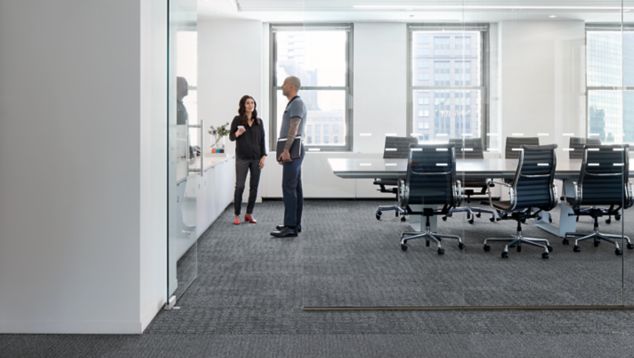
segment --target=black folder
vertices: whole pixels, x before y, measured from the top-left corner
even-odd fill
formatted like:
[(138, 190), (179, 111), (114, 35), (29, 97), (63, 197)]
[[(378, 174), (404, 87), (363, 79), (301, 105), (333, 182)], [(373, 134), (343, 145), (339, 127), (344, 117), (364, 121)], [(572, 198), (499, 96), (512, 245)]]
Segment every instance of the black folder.
[[(301, 157), (302, 145), (302, 136), (296, 136), (290, 149), (291, 159), (297, 159)], [(277, 140), (276, 151), (276, 155), (278, 159), (281, 154), (286, 146), (287, 138), (280, 138)]]

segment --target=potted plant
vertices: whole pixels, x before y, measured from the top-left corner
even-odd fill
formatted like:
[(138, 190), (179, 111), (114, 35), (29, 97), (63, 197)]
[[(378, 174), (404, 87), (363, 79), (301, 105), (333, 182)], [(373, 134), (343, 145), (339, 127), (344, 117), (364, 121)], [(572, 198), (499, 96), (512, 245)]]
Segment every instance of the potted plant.
[(229, 124), (228, 122), (224, 124), (216, 127), (212, 126), (209, 126), (208, 133), (213, 136), (212, 140), (213, 144), (211, 145), (212, 153), (224, 153), (224, 137), (230, 133), (228, 128)]

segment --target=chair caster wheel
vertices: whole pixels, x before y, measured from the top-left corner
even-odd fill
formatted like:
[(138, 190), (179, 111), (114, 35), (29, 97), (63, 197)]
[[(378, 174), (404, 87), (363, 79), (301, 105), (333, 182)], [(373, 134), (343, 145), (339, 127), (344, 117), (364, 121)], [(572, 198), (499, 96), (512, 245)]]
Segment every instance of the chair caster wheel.
[(460, 250), (464, 249), (465, 246), (464, 243), (460, 242), (458, 243), (458, 247)]
[(488, 244), (484, 244), (483, 249), (485, 252), (489, 252), (491, 248)]
[(621, 215), (619, 214), (615, 214), (614, 216), (615, 220), (619, 221), (621, 219)]
[(379, 212), (377, 212), (375, 216), (377, 220), (381, 220), (381, 213)]
[(504, 251), (501, 253), (501, 258), (506, 259), (508, 258), (508, 252)]
[(442, 219), (443, 221), (447, 221), (447, 216), (443, 216)]
[(549, 253), (545, 252), (543, 253), (542, 254), (542, 259), (548, 259), (549, 257)]
[(553, 216), (549, 216), (548, 220), (550, 224), (551, 223), (553, 222), (552, 217)]
[(594, 247), (598, 247), (600, 243), (598, 240), (595, 240), (593, 243)]
[(401, 216), (400, 220), (401, 222), (405, 222), (406, 221), (406, 217), (405, 216)]
[(516, 248), (517, 253), (518, 252), (521, 252), (522, 250), (521, 246), (519, 244)]
[(548, 252), (553, 252), (553, 247), (549, 245), (547, 245)]
[(491, 217), (489, 220), (492, 222), (496, 222), (496, 221), (495, 217)]
[(576, 222), (579, 222), (579, 216), (576, 217)]
[(474, 224), (474, 219), (472, 216), (468, 221), (469, 224)]
[(623, 252), (620, 248), (616, 248), (615, 251), (615, 255), (619, 256), (623, 254)]
[(426, 240), (426, 247), (429, 247), (430, 245), (430, 241), (428, 240)]
[(403, 252), (407, 251), (408, 247), (406, 244), (401, 244), (400, 246), (402, 251), (405, 251)]
[(437, 250), (437, 254), (440, 255), (444, 255), (445, 251), (444, 248), (438, 248)]
[(611, 224), (611, 219), (609, 218), (605, 220), (606, 225), (607, 224)]
[(476, 213), (476, 215), (474, 215), (478, 218), (481, 218), (481, 213)]
[(569, 245), (569, 240), (566, 238), (565, 237), (562, 241), (562, 244), (565, 245)]
[(580, 252), (580, 247), (577, 245), (576, 244), (573, 248), (573, 252)]
[(631, 243), (627, 243), (626, 247), (628, 247), (626, 248), (630, 250), (634, 249), (634, 244)]

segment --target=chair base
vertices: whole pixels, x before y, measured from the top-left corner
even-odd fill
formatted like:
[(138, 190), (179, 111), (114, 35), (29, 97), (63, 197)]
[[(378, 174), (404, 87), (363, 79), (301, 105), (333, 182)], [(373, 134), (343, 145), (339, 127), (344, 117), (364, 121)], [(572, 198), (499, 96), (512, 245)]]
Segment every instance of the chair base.
[(490, 222), (494, 222), (497, 221), (499, 217), (497, 212), (495, 210), (476, 207), (465, 206), (467, 207), (459, 207), (450, 210), (449, 214), (442, 217), (442, 221), (446, 221), (448, 216), (452, 216), (453, 213), (458, 213), (463, 212), (467, 213), (467, 219), (470, 224), (474, 223), (475, 217), (480, 217), (482, 213), (491, 214)]
[(437, 246), (437, 252), (440, 256), (444, 254), (444, 249), (441, 243), (442, 239), (450, 239), (458, 241), (458, 247), (461, 251), (464, 247), (461, 237), (455, 235), (445, 234), (441, 234), (431, 231), (430, 227), (426, 227), (426, 230), (423, 232), (406, 232), (401, 235), (401, 239), (400, 243), (402, 251), (406, 251), (408, 247), (406, 243), (410, 240), (421, 239), (425, 239), (426, 243), (426, 246), (429, 246), (431, 241), (435, 242)]
[(549, 258), (549, 254), (553, 249), (550, 245), (548, 239), (527, 237), (523, 236), (520, 231), (509, 238), (488, 238), (484, 240), (483, 244), (483, 248), (486, 252), (490, 251), (491, 246), (487, 243), (491, 241), (498, 242), (509, 242), (505, 246), (501, 254), (501, 258), (508, 258), (509, 252), (509, 247), (516, 247), (516, 249), (519, 253), (521, 250), (522, 244), (538, 247), (543, 249), (542, 258), (547, 259)]
[(586, 235), (582, 234), (574, 233), (566, 233), (563, 244), (568, 244), (568, 238), (576, 238), (573, 248), (573, 252), (580, 252), (581, 250), (579, 244), (580, 242), (592, 239), (595, 247), (597, 247), (601, 241), (605, 241), (610, 243), (614, 245), (615, 249), (615, 253), (618, 257), (623, 254), (623, 250), (620, 247), (617, 241), (623, 239), (626, 241), (626, 246), (628, 250), (634, 249), (634, 246), (628, 236), (624, 236), (612, 234), (603, 233), (595, 229), (592, 233)]
[(406, 210), (397, 205), (388, 205), (386, 206), (379, 206), (376, 211), (375, 216), (377, 220), (381, 220), (382, 215), (384, 211), (394, 211), (395, 213), (395, 217), (401, 217), (401, 221), (405, 221), (406, 220), (405, 213), (406, 215)]

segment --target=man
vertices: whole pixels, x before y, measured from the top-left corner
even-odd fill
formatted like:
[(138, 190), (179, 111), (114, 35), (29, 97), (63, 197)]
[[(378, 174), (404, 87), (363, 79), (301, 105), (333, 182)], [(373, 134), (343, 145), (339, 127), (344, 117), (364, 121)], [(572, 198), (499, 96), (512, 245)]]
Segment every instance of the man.
[(301, 179), (301, 167), (304, 155), (304, 149), (300, 147), (300, 157), (293, 159), (291, 156), (291, 147), (296, 136), (303, 136), (306, 119), (306, 107), (303, 101), (297, 94), (301, 86), (300, 79), (294, 76), (289, 76), (284, 81), (282, 87), (282, 93), (289, 101), (284, 112), (281, 125), (279, 138), (287, 138), (285, 145), (282, 151), (277, 153), (278, 162), (283, 165), (283, 171), (282, 184), (284, 208), (284, 220), (283, 225), (278, 225), (271, 235), (275, 237), (295, 237), (301, 230), (301, 220), (303, 205), (303, 195)]

